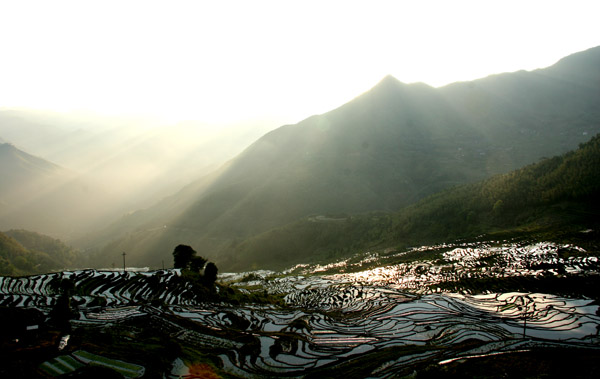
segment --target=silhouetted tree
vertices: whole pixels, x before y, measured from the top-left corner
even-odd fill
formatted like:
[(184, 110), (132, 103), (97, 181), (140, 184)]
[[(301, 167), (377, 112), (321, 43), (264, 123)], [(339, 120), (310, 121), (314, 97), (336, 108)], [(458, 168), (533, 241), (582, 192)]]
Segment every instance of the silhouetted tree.
[(205, 283), (209, 285), (213, 285), (215, 282), (217, 278), (218, 269), (216, 265), (214, 263), (210, 262), (206, 265), (204, 272), (204, 275), (203, 275)]
[(193, 258), (196, 256), (196, 252), (191, 246), (179, 244), (173, 251), (174, 263), (174, 268), (189, 269)]
[(190, 265), (190, 269), (195, 272), (200, 272), (204, 267), (207, 261), (206, 259), (200, 256), (193, 256), (191, 260)]

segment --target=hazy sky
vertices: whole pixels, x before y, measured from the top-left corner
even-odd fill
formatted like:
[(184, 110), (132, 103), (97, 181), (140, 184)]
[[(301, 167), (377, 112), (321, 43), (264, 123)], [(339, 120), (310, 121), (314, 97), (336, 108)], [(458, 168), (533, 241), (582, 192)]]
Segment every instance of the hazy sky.
[(292, 122), (335, 108), (367, 90), (389, 73), (405, 82), (423, 81), (435, 87), (459, 80), (470, 80), (494, 73), (549, 66), (562, 57), (600, 44), (600, 1), (523, 1), (413, 1), (307, 1), (173, 1), (107, 1), (52, 1), (0, 0), (0, 107), (29, 107), (63, 111), (84, 110), (109, 113), (160, 116), (170, 120), (195, 119), (215, 123), (257, 119)]

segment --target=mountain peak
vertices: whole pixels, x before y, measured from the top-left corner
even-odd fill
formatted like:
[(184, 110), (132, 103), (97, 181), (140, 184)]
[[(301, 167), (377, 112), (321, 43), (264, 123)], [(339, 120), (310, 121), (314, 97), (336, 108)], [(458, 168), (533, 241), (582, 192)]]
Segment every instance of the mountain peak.
[(393, 76), (388, 74), (375, 85), (374, 88), (398, 88), (406, 85), (407, 84), (400, 81)]
[(406, 88), (425, 89), (432, 89), (434, 88), (425, 83), (421, 82), (416, 82), (408, 84), (401, 81), (391, 75), (387, 75), (377, 83), (373, 88), (374, 89), (394, 90)]
[(403, 83), (390, 74), (388, 74), (383, 79), (382, 78), (378, 84), (389, 83), (403, 84)]
[(368, 91), (365, 94), (367, 98), (376, 99), (376, 101), (385, 101), (382, 99), (398, 99), (398, 97), (404, 97), (418, 94), (429, 93), (430, 90), (434, 90), (434, 88), (422, 82), (410, 83), (410, 84), (402, 82), (391, 75), (387, 75), (382, 79), (373, 87)]
[(368, 91), (364, 94), (372, 94), (368, 96), (372, 96), (375, 95), (376, 97), (383, 96), (387, 96), (391, 94), (397, 93), (403, 89), (407, 87), (407, 84), (400, 81), (391, 75), (387, 75), (382, 79), (373, 87)]

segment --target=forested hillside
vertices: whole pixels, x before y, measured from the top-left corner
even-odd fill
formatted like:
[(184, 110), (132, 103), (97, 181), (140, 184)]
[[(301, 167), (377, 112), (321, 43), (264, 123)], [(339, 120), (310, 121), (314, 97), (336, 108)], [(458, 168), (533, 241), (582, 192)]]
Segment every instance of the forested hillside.
[(485, 181), (448, 190), (424, 200), (404, 210), (395, 220), (395, 240), (424, 237), (442, 239), (469, 236), (504, 228), (513, 228), (527, 224), (546, 225), (570, 225), (583, 228), (597, 223), (597, 218), (600, 214), (598, 196), (600, 192), (600, 136), (597, 135), (587, 143), (580, 145), (579, 149), (503, 175), (499, 175)]
[(447, 242), (460, 238), (472, 238), (485, 234), (500, 234), (506, 236), (538, 234), (550, 238), (569, 232), (587, 231), (596, 235), (600, 217), (600, 134), (575, 151), (551, 158), (509, 173), (498, 175), (484, 181), (456, 187), (431, 196), (397, 213), (385, 213), (354, 215), (313, 216), (262, 234), (237, 246), (229, 264), (236, 269), (252, 267), (282, 268), (293, 264), (319, 260), (338, 259), (358, 252), (391, 249), (427, 243)]
[(36, 273), (43, 273), (75, 267), (80, 262), (81, 256), (79, 252), (66, 245), (61, 241), (48, 236), (33, 232), (24, 230), (11, 230), (4, 232), (0, 232), (0, 275), (28, 275)]

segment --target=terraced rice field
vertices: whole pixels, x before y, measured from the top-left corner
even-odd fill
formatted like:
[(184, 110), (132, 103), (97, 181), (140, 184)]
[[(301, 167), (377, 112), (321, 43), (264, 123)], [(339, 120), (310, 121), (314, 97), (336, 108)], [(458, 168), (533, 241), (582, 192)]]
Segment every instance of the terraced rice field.
[[(277, 375), (296, 376), (321, 368), (331, 367), (364, 356), (372, 356), (376, 364), (370, 372), (369, 377), (383, 377), (392, 376), (423, 361), (441, 361), (458, 357), (471, 356), (526, 349), (536, 346), (560, 344), (599, 346), (598, 330), (600, 319), (596, 314), (598, 307), (589, 300), (576, 300), (541, 294), (508, 293), (479, 296), (467, 296), (456, 294), (433, 294), (413, 299), (390, 297), (365, 311), (357, 311), (337, 317), (316, 311), (296, 310), (277, 310), (259, 307), (230, 308), (218, 310), (175, 307), (172, 312), (218, 330), (233, 328), (232, 318), (246, 321), (243, 332), (255, 335), (259, 343), (258, 356), (240, 354), (240, 346), (228, 345), (229, 352), (220, 356), (227, 370), (243, 376), (260, 376)], [(519, 304), (522, 298), (530, 299), (525, 338), (523, 338), (524, 324), (523, 312), (511, 304)], [(209, 347), (224, 342), (200, 338), (194, 342)], [(378, 352), (387, 351), (385, 361), (377, 362)], [(476, 347), (456, 348), (469, 342), (477, 341)]]
[[(314, 266), (296, 269), (294, 274), (262, 272), (224, 275), (220, 278), (245, 291), (266, 291), (285, 295), (286, 307), (262, 305), (233, 305), (206, 302), (179, 279), (179, 272), (172, 270), (143, 273), (125, 273), (89, 270), (43, 275), (25, 278), (0, 278), (0, 306), (34, 307), (47, 312), (58, 298), (52, 284), (66, 276), (75, 282), (78, 319), (71, 322), (77, 328), (130, 321), (140, 317), (144, 324), (156, 328), (181, 344), (214, 356), (221, 370), (244, 377), (317, 377), (334, 373), (351, 377), (385, 378), (408, 374), (425, 365), (451, 362), (457, 359), (528, 350), (544, 346), (565, 346), (571, 348), (600, 348), (598, 305), (591, 299), (566, 297), (553, 294), (520, 292), (474, 294), (445, 292), (435, 287), (443, 283), (472, 277), (545, 276), (571, 271), (571, 275), (598, 275), (598, 258), (589, 256), (564, 260), (558, 257), (557, 250), (564, 247), (547, 244), (537, 244), (526, 246), (479, 246), (445, 247), (442, 260), (395, 264), (347, 273), (318, 275)], [(193, 363), (176, 360), (168, 377), (178, 377)], [(160, 299), (165, 306), (160, 308), (148, 305), (149, 299)], [(56, 361), (55, 368), (69, 362)], [(245, 276), (248, 281), (238, 281)]]

